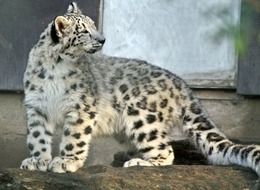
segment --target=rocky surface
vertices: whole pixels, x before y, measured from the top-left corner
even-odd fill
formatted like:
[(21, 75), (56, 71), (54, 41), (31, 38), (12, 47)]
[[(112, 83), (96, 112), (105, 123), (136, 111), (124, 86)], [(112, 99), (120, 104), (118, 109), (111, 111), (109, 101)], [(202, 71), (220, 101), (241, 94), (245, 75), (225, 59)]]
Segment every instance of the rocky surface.
[(7, 169), (0, 172), (0, 190), (75, 190), (84, 190), (137, 190), (141, 189), (146, 190), (153, 190), (157, 189), (164, 190), (221, 190), (256, 190), (260, 189), (260, 181), (255, 173), (248, 169), (233, 166), (231, 167), (215, 166), (205, 165), (207, 160), (187, 142), (183, 141), (178, 143), (174, 142), (172, 144), (175, 148), (176, 157), (173, 166), (157, 167), (142, 167), (122, 168), (123, 163), (131, 158), (136, 156), (134, 152), (119, 152), (114, 155), (114, 161), (110, 164), (115, 167), (96, 165), (98, 166), (84, 167), (75, 173), (59, 174), (45, 172), (33, 172), (16, 169)]
[(258, 178), (254, 173), (249, 170), (236, 167), (227, 167), (199, 165), (173, 165), (175, 166), (159, 167), (144, 167), (118, 168), (106, 166), (94, 166), (82, 169), (75, 173), (61, 174), (38, 172), (33, 172), (16, 169), (8, 169), (0, 173), (0, 190), (25, 190), (29, 189), (44, 190), (71, 190), (75, 189), (94, 190), (108, 190), (112, 189), (119, 190), (128, 189), (132, 190), (143, 189), (156, 190), (154, 189), (169, 190), (202, 190), (207, 189), (212, 190), (216, 189), (235, 190), (260, 189)]

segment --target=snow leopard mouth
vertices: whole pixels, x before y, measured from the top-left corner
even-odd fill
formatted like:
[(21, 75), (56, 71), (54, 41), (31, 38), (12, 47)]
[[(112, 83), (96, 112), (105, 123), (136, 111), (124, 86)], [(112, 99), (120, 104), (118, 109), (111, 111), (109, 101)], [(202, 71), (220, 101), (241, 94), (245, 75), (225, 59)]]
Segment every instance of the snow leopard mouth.
[(94, 53), (102, 49), (103, 45), (104, 44), (98, 43), (97, 44), (93, 44), (91, 49), (90, 49), (85, 52), (93, 54)]
[(91, 49), (85, 52), (92, 54), (98, 51), (99, 50), (93, 49)]

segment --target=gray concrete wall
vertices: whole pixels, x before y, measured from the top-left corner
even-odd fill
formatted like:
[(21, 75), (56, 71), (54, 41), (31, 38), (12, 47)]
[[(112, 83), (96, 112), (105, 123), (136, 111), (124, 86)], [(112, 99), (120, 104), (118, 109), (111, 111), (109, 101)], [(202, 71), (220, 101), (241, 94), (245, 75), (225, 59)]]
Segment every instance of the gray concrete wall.
[[(236, 57), (232, 41), (226, 34), (220, 33), (224, 28), (235, 25), (239, 22), (240, 16), (240, 0), (187, 0), (183, 1), (157, 0), (144, 0), (140, 1), (130, 0), (125, 1), (119, 0), (104, 0), (103, 25), (103, 32), (106, 38), (106, 42), (102, 50), (104, 54), (115, 56), (142, 59), (174, 72), (192, 84), (193, 79), (197, 79), (195, 84), (198, 84), (198, 79), (211, 84), (209, 86), (235, 86)], [(223, 81), (223, 83), (211, 83), (210, 80), (219, 81)], [(225, 14), (219, 14), (225, 10)]]
[[(260, 142), (260, 98), (249, 99), (238, 96), (235, 93), (226, 91), (219, 91), (215, 90), (213, 91), (197, 90), (195, 92), (198, 97), (202, 99), (202, 103), (204, 104), (210, 115), (217, 125), (232, 139), (238, 139), (247, 142)], [(9, 93), (0, 93), (0, 169), (8, 167), (18, 167), (22, 159), (23, 159), (27, 156), (26, 141), (26, 132), (25, 111), (22, 104), (23, 98), (23, 94)], [(121, 145), (111, 138), (105, 137), (93, 141), (90, 151), (89, 159), (88, 159), (87, 164), (91, 165), (100, 164), (105, 164), (107, 165), (111, 163), (113, 159), (113, 154), (118, 151), (126, 149), (123, 145)], [(55, 152), (57, 152), (57, 144), (55, 147)]]

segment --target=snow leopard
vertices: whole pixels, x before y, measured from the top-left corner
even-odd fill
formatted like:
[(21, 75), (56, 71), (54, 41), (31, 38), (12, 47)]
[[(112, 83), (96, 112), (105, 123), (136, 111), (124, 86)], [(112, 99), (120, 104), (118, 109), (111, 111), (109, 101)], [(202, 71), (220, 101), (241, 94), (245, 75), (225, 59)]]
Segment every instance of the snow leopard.
[[(67, 12), (63, 15), (58, 16), (51, 22), (40, 36), (39, 40), (30, 51), (26, 70), (24, 74), (24, 87), (25, 97), (24, 104), (26, 108), (27, 122), (27, 145), (31, 156), (21, 162), (21, 169), (57, 172), (57, 173), (74, 172), (83, 166), (88, 154), (91, 139), (103, 135), (123, 134), (136, 149), (141, 156), (137, 158), (132, 158), (124, 163), (124, 167), (139, 166), (160, 166), (171, 165), (174, 160), (174, 150), (170, 143), (175, 140), (176, 131), (185, 136), (207, 159), (211, 164), (226, 165), (235, 164), (251, 168), (260, 176), (260, 146), (237, 144), (227, 138), (208, 116), (199, 99), (195, 97), (187, 84), (178, 76), (167, 70), (138, 59), (128, 59), (103, 55), (99, 52), (106, 40), (97, 29), (93, 21), (82, 13), (77, 4), (74, 2), (69, 5)], [(59, 155), (53, 158), (51, 149), (54, 130), (58, 127), (62, 127), (62, 135), (60, 145)]]

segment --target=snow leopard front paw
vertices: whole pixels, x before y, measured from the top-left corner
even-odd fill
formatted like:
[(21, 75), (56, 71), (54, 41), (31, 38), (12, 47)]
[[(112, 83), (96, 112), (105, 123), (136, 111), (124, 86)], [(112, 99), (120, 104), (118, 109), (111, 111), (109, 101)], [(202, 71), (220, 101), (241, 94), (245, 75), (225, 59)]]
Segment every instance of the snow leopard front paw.
[(55, 157), (51, 162), (49, 165), (48, 170), (52, 172), (59, 173), (74, 172), (76, 171), (84, 165), (84, 161), (82, 160), (77, 160), (70, 158), (59, 157)]
[(150, 162), (145, 160), (143, 160), (139, 158), (135, 158), (130, 160), (126, 162), (125, 162), (123, 167), (127, 167), (138, 166), (152, 166), (154, 165)]
[(49, 162), (51, 161), (49, 160), (45, 160), (40, 158), (30, 157), (31, 158), (27, 158), (22, 161), (20, 168), (21, 169), (33, 171), (37, 170), (40, 171), (47, 171)]

